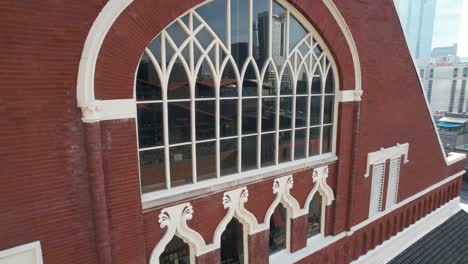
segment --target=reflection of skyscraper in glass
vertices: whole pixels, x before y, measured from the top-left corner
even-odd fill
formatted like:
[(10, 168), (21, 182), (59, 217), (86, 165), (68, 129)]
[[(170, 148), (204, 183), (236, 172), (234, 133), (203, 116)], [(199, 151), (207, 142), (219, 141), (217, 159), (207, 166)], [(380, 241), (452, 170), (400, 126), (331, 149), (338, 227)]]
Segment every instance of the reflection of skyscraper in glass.
[[(285, 37), (286, 25), (286, 12), (281, 13), (272, 15), (272, 29), (271, 56), (277, 67), (279, 72), (282, 65), (283, 65), (286, 59), (286, 54), (285, 45), (286, 41)], [(258, 14), (257, 36), (259, 45), (258, 54), (259, 61), (265, 62), (268, 57), (269, 52), (268, 41), (268, 12), (263, 12)], [(273, 72), (270, 72), (267, 76), (268, 81), (273, 80)]]
[(406, 34), (407, 40), (411, 50), (416, 58), (426, 58), (430, 57), (432, 46), (433, 35), (436, 4), (436, 0), (395, 0), (395, 4), (401, 19), (403, 28)]

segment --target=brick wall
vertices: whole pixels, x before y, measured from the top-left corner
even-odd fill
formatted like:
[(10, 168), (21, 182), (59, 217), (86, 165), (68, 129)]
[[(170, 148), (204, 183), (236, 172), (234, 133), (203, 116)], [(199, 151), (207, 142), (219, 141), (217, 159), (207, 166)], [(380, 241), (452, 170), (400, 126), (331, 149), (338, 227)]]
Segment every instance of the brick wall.
[[(1, 88), (0, 95), (0, 152), (1, 156), (0, 199), (0, 250), (37, 240), (41, 241), (45, 263), (98, 263), (95, 227), (87, 158), (93, 146), (86, 146), (85, 132), (76, 103), (76, 81), (83, 45), (92, 23), (107, 1), (102, 0), (78, 1), (49, 0), (45, 1), (3, 1), (0, 5), (0, 62)], [(335, 0), (336, 4), (347, 22), (357, 46), (362, 69), (362, 86), (364, 93), (362, 103), (342, 103), (339, 109), (338, 162), (333, 163), (328, 181), (336, 193), (336, 201), (327, 210), (326, 234), (336, 234), (367, 218), (370, 192), (370, 178), (363, 178), (368, 153), (400, 143), (410, 143), (409, 162), (401, 167), (399, 201), (463, 169), (463, 161), (447, 168), (442, 155), (407, 47), (390, 0), (364, 1)], [(101, 139), (106, 201), (108, 212), (112, 263), (146, 263), (152, 249), (164, 234), (157, 222), (159, 207), (142, 213), (138, 173), (135, 127), (134, 119), (101, 122)], [(171, 21), (200, 1), (179, 1), (173, 5), (161, 0), (135, 0), (114, 23), (103, 43), (96, 67), (95, 87), (97, 99), (120, 99), (132, 97), (135, 72), (141, 53), (152, 38)], [(373, 223), (372, 228), (318, 252), (314, 259), (331, 261), (336, 258), (354, 259), (422, 215), (455, 195), (459, 188), (458, 183), (445, 190), (432, 193), (418, 205), (409, 205), (393, 213), (388, 223)], [(353, 89), (355, 77), (351, 55), (344, 37), (332, 16), (321, 1), (291, 0), (292, 4), (314, 25), (330, 49), (338, 64), (341, 89)], [(192, 199), (195, 208), (194, 219), (188, 223), (208, 241), (212, 238), (215, 226), (225, 211), (218, 200), (221, 196), (220, 192), (209, 196)], [(261, 223), (273, 197), (270, 179), (248, 186), (252, 194), (246, 206)], [(268, 231), (249, 237), (252, 262), (267, 262)], [(302, 204), (311, 185), (308, 180), (312, 171), (307, 170), (293, 174), (297, 183), (291, 192)], [(216, 256), (201, 256), (200, 261), (211, 258)]]

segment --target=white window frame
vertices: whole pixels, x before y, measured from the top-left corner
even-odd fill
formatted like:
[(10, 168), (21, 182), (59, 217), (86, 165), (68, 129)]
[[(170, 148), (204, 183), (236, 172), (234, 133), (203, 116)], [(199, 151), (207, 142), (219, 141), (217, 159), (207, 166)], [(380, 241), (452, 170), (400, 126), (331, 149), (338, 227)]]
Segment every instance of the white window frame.
[[(13, 264), (16, 262), (10, 262), (13, 257), (23, 254), (29, 251), (32, 251), (35, 257), (34, 256), (34, 261), (31, 263), (20, 263), (23, 264), (43, 264), (42, 251), (40, 241), (36, 241), (30, 243), (18, 246), (0, 251), (0, 263), (9, 263)], [(4, 262), (4, 261), (8, 261), (9, 262)]]
[[(291, 133), (291, 161), (283, 163), (278, 163), (278, 151), (275, 151), (275, 164), (268, 167), (261, 167), (261, 135), (272, 132), (261, 132), (261, 118), (257, 118), (257, 132), (253, 134), (257, 136), (257, 168), (249, 171), (241, 171), (242, 138), (246, 135), (242, 135), (242, 88), (239, 87), (237, 99), (238, 103), (238, 133), (235, 137), (238, 141), (238, 173), (220, 177), (220, 162), (219, 158), (220, 148), (219, 117), (219, 103), (221, 98), (218, 89), (215, 93), (216, 110), (215, 139), (196, 141), (194, 102), (199, 101), (194, 96), (193, 88), (197, 75), (196, 65), (192, 58), (186, 66), (186, 70), (194, 69), (196, 74), (187, 74), (191, 88), (190, 99), (186, 100), (191, 103), (191, 140), (185, 143), (173, 144), (174, 145), (192, 145), (192, 171), (193, 183), (170, 188), (170, 170), (169, 143), (167, 95), (164, 91), (170, 71), (166, 69), (164, 46), (168, 45), (177, 48), (164, 29), (158, 36), (168, 40), (167, 44), (161, 44), (161, 58), (163, 62), (160, 67), (154, 56), (148, 48), (144, 50), (155, 67), (161, 81), (163, 99), (157, 102), (162, 102), (163, 110), (163, 122), (164, 142), (162, 146), (138, 149), (138, 152), (153, 149), (164, 149), (166, 189), (142, 193), (143, 207), (147, 208), (159, 204), (156, 200), (176, 194), (183, 194), (191, 191), (218, 184), (224, 187), (242, 179), (249, 178), (253, 180), (274, 175), (278, 171), (290, 172), (297, 167), (307, 167), (314, 166), (327, 161), (336, 160), (336, 142), (338, 121), (339, 81), (338, 71), (332, 55), (318, 33), (306, 19), (289, 4), (284, 1), (275, 1), (287, 11), (289, 22), (289, 16), (293, 15), (309, 34), (303, 40), (298, 43), (295, 49), (289, 51), (289, 39), (287, 39), (286, 51), (294, 55), (301, 43), (305, 41), (310, 41), (310, 52), (317, 44), (322, 50), (323, 61), (318, 60), (325, 69), (322, 74), (321, 95), (321, 103), (320, 126), (319, 155), (309, 156), (309, 143), (305, 147), (306, 157), (296, 160), (294, 158), (295, 133)], [(209, 141), (216, 142), (216, 178), (197, 183), (196, 170), (196, 143)], [(207, 1), (193, 8), (171, 23), (166, 28), (175, 23), (183, 23), (181, 19), (185, 14), (189, 16), (189, 25), (181, 27), (189, 34), (189, 45), (198, 45), (194, 34), (192, 34), (193, 20), (197, 15), (195, 10)], [(324, 100), (326, 95), (334, 95), (333, 123), (323, 125), (324, 107)], [(322, 141), (324, 126), (333, 125), (332, 133), (331, 152), (322, 154)], [(272, 59), (271, 54), (271, 49), (269, 49), (270, 56), (266, 60), (262, 71), (256, 70), (257, 74), (261, 75), (257, 89), (258, 109), (262, 109), (261, 83), (266, 69)], [(277, 93), (275, 97), (277, 106), (276, 128), (273, 132), (276, 136), (276, 148), (278, 144), (278, 134), (283, 131), (279, 129), (280, 78), (277, 77)], [(217, 50), (223, 49), (228, 53), (230, 48), (230, 29), (229, 25), (227, 32), (228, 40), (226, 45), (220, 40), (215, 37), (210, 45)], [(324, 88), (329, 69), (333, 70), (334, 86), (334, 94), (325, 94)], [(308, 88), (307, 99), (307, 113), (306, 138), (309, 138), (310, 128), (310, 108), (311, 92)], [(212, 65), (215, 70), (215, 82), (219, 85), (218, 75), (222, 74), (222, 63), (215, 61)], [(295, 71), (299, 71), (301, 66), (293, 65), (293, 105), (295, 100), (297, 77)], [(250, 44), (249, 55), (243, 67), (244, 71), (247, 65), (255, 62)], [(295, 106), (294, 104), (291, 118), (293, 123), (290, 131), (295, 131)], [(252, 0), (249, 0), (249, 21), (252, 21)], [(136, 102), (136, 83), (135, 81), (134, 98), (136, 103), (148, 103), (153, 101), (142, 101)], [(311, 73), (306, 84), (310, 87), (312, 78)], [(288, 64), (286, 61), (279, 72), (282, 73)], [(270, 35), (269, 45), (271, 46), (271, 35), (272, 27), (268, 26)], [(242, 79), (242, 72), (237, 74), (239, 83)], [(272, 0), (269, 9), (271, 26)], [(248, 27), (250, 39), (252, 34), (252, 28)], [(138, 139), (138, 121), (135, 119)], [(226, 0), (229, 13), (230, 0)], [(309, 72), (313, 73), (318, 63)], [(205, 25), (206, 30), (210, 31), (209, 25)], [(176, 51), (182, 52), (183, 47)], [(289, 23), (285, 28), (289, 30)], [(227, 22), (228, 26), (230, 21), (228, 17)], [(193, 51), (189, 54), (193, 57)], [(225, 63), (229, 63), (226, 59)]]

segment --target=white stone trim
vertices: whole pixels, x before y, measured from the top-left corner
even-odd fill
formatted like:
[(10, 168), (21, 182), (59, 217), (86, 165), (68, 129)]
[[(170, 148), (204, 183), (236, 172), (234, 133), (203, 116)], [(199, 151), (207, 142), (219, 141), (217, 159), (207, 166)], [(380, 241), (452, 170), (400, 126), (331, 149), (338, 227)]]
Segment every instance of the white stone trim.
[(386, 160), (399, 157), (404, 156), (404, 163), (408, 163), (408, 155), (409, 145), (410, 144), (407, 143), (403, 144), (397, 144), (396, 146), (384, 149), (385, 148), (381, 148), (380, 150), (374, 152), (368, 153), (365, 177), (368, 177), (371, 165), (377, 164), (380, 163), (384, 163), (387, 161)]
[[(77, 103), (78, 107), (83, 108), (83, 112), (93, 111), (96, 105), (100, 105), (96, 102), (94, 90), (95, 69), (99, 53), (105, 38), (113, 24), (120, 15), (134, 0), (112, 0), (108, 1), (95, 20), (87, 36), (81, 57), (78, 71), (77, 84)], [(331, 0), (322, 0), (335, 19), (344, 35), (349, 47), (352, 56), (355, 73), (355, 91), (361, 92), (361, 72), (359, 58), (355, 42), (349, 29), (344, 19), (334, 4)], [(113, 109), (104, 108), (100, 111), (100, 115), (93, 115), (89, 118), (84, 118), (82, 122), (96, 122), (100, 120), (100, 116), (110, 118), (105, 120), (127, 118), (132, 114), (129, 112), (122, 112), (122, 117), (114, 113), (107, 113)], [(293, 10), (294, 15), (298, 18), (303, 18), (298, 11)], [(291, 5), (285, 1), (279, 1), (285, 6), (290, 7)], [(301, 22), (306, 21), (305, 25), (311, 26), (309, 21), (301, 19)]]
[[(37, 241), (18, 246), (0, 251), (0, 264), (43, 264), (42, 253), (42, 251), (40, 241)], [(34, 255), (34, 260), (33, 262), (25, 263), (19, 263), (15, 261), (13, 261), (13, 258), (17, 257), (22, 254), (29, 252), (27, 251), (32, 251)]]
[(460, 198), (457, 197), (440, 208), (422, 218), (412, 225), (400, 232), (389, 240), (385, 241), (383, 244), (379, 245), (365, 255), (362, 256), (351, 263), (362, 264), (387, 263), (417, 241), (447, 220), (461, 210), (460, 205)]
[(405, 205), (425, 195), (430, 192), (455, 179), (463, 175), (466, 171), (461, 171), (437, 183), (406, 199), (402, 201), (394, 207), (387, 211), (382, 212), (379, 214), (375, 215), (372, 219), (368, 219), (352, 227), (349, 232), (345, 231), (338, 234), (334, 236), (326, 236), (318, 235), (308, 239), (306, 247), (297, 251), (293, 253), (290, 253), (285, 250), (277, 253), (270, 256), (270, 263), (276, 263), (280, 264), (289, 263), (293, 263), (298, 261), (329, 245), (330, 245), (345, 237), (350, 236), (355, 232), (380, 218)]
[[(352, 57), (355, 74), (355, 86), (354, 88), (355, 94), (359, 95), (359, 99), (363, 92), (362, 88), (361, 79), (361, 72), (360, 61), (358, 51), (352, 34), (344, 18), (332, 0), (322, 0), (325, 5), (328, 9), (334, 18), (341, 30), (343, 34), (350, 49), (350, 52)], [(357, 98), (355, 97), (355, 101), (358, 101)]]
[(338, 101), (341, 102), (354, 102), (361, 101), (362, 91), (363, 90), (340, 90), (338, 93)]
[(136, 118), (136, 112), (135, 101), (132, 99), (120, 99), (118, 100), (95, 100), (91, 103), (85, 106), (81, 107), (82, 113), (82, 121), (86, 123), (90, 123), (97, 122), (105, 120), (110, 120), (130, 118)]
[[(429, 103), (427, 99), (426, 93), (424, 87), (417, 65), (411, 50), (408, 43), (406, 33), (403, 29), (401, 18), (398, 9), (395, 5), (395, 1), (392, 1), (396, 13), (400, 23), (400, 27), (405, 38), (405, 43), (411, 58), (413, 62), (414, 69), (418, 78), (420, 86), (421, 91), (423, 95), (427, 109), (431, 118), (431, 123), (432, 121), (433, 128), (438, 140), (441, 152), (443, 156), (447, 166), (449, 166), (453, 164), (466, 158), (466, 155), (458, 153), (452, 152), (448, 154), (448, 158), (445, 154), (444, 147), (438, 131), (437, 126), (432, 116)], [(458, 155), (464, 155), (463, 157)], [(328, 0), (326, 1), (332, 1)]]
[(294, 161), (264, 168), (260, 170), (256, 170), (245, 172), (235, 177), (224, 177), (198, 182), (194, 184), (176, 187), (170, 190), (163, 190), (156, 192), (147, 193), (142, 195), (142, 205), (143, 209), (148, 209), (166, 204), (173, 203), (183, 199), (187, 199), (208, 193), (219, 191), (229, 188), (233, 188), (244, 185), (253, 183), (263, 179), (267, 179), (279, 175), (290, 174), (296, 171), (308, 169), (335, 161), (338, 159), (336, 155), (331, 153), (310, 158)]

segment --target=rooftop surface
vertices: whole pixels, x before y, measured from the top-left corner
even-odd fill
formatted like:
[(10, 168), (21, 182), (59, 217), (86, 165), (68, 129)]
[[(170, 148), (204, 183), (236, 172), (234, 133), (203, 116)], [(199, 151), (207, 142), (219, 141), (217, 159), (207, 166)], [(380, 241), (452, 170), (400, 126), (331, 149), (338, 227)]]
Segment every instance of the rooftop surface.
[(448, 263), (452, 264), (461, 263), (468, 263), (468, 213), (462, 210), (433, 230), (401, 253), (388, 263), (395, 264), (409, 263), (413, 264), (420, 263), (429, 263), (433, 264), (442, 263)]

